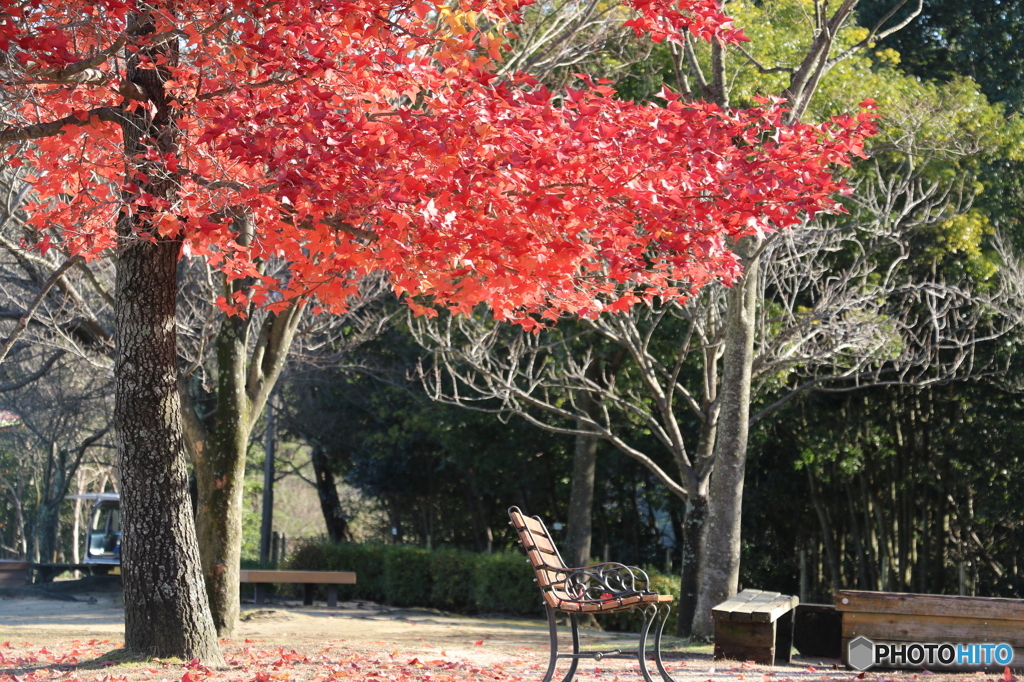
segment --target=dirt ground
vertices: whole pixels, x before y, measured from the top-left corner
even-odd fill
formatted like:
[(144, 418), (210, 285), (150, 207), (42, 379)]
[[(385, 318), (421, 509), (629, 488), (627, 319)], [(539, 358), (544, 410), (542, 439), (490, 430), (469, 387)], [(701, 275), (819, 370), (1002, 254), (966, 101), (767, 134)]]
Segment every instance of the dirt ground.
[[(422, 680), (428, 682), (484, 678), (498, 680), (541, 680), (547, 663), (547, 626), (542, 620), (469, 617), (419, 609), (393, 609), (369, 603), (346, 602), (331, 610), (324, 605), (304, 606), (295, 601), (277, 601), (261, 606), (244, 602), (241, 622), (233, 639), (222, 641), (228, 667), (216, 672), (178, 661), (119, 662), (117, 650), (122, 645), (124, 632), (123, 610), (120, 593), (109, 587), (75, 592), (73, 601), (26, 595), (0, 597), (0, 682), (55, 680), (74, 682), (200, 682), (208, 677), (241, 682), (332, 682), (338, 678)], [(735, 661), (712, 661), (710, 645), (697, 646), (672, 638), (665, 638), (666, 668), (678, 682), (808, 682), (819, 680), (911, 681), (930, 675), (928, 682), (1003, 682), (1002, 675), (907, 673), (872, 671), (861, 675), (840, 667), (838, 660), (795, 658), (794, 664), (770, 667)], [(576, 680), (611, 682), (641, 679), (636, 660), (582, 660)], [(636, 636), (585, 630), (582, 637), (584, 648), (607, 649), (635, 647)], [(563, 648), (568, 644), (568, 628), (559, 629)]]

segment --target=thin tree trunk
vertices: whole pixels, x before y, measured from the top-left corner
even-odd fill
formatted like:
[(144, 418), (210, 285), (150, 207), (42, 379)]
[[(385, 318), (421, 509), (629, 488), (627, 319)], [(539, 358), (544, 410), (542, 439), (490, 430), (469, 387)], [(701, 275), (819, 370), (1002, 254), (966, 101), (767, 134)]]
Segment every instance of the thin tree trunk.
[(864, 590), (868, 589), (868, 580), (867, 561), (862, 537), (863, 538), (857, 519), (852, 490), (849, 481), (844, 484), (846, 493), (849, 516), (854, 543), (857, 556), (858, 574), (858, 588)]
[[(82, 499), (77, 497), (73, 504), (72, 539), (72, 563), (77, 564), (81, 564), (80, 537), (81, 533)], [(81, 472), (80, 469), (76, 476), (76, 495), (82, 495), (84, 488)], [(79, 572), (77, 568), (74, 572), (75, 577), (79, 578)]]
[(816, 480), (811, 466), (807, 465), (807, 470), (812, 502), (819, 520), (830, 575), (831, 589), (833, 594), (837, 591), (840, 579), (839, 562), (834, 542), (832, 525), (819, 493)]
[[(705, 419), (701, 426), (695, 463), (696, 469), (690, 478), (681, 466), (680, 473), (683, 480), (689, 480), (693, 489), (686, 499), (687, 511), (681, 539), (680, 595), (677, 637), (691, 637), (699, 596), (700, 570), (704, 548), (709, 490), (706, 468), (711, 466), (717, 434), (719, 412), (713, 405), (717, 389), (717, 364), (707, 365), (709, 394), (705, 396), (704, 409)], [(706, 362), (718, 363), (714, 357), (706, 354)]]
[(702, 541), (708, 513), (708, 500), (706, 496), (694, 496), (688, 502), (688, 509), (683, 526), (679, 614), (677, 629), (677, 637), (691, 637), (694, 619), (697, 609), (699, 593), (699, 575), (701, 563)]
[(728, 312), (724, 345), (722, 383), (720, 395), (721, 405), (715, 449), (714, 470), (711, 476), (709, 505), (700, 572), (698, 600), (691, 633), (695, 637), (708, 639), (713, 636), (712, 608), (736, 593), (739, 578), (742, 498), (749, 424), (749, 413), (758, 281), (758, 261), (754, 256), (758, 243), (748, 236), (736, 243), (735, 252), (744, 259), (745, 274), (728, 294)]
[(314, 468), (315, 480), (322, 513), (324, 518), (330, 540), (335, 543), (353, 540), (345, 514), (342, 509), (337, 491), (335, 479), (322, 446), (314, 445), (311, 457)]
[(220, 637), (232, 636), (239, 614), (239, 578), (242, 526), (242, 504), (245, 460), (250, 436), (250, 402), (245, 392), (247, 349), (247, 320), (234, 316), (225, 319), (215, 342), (218, 366), (217, 405), (217, 422), (195, 462), (199, 497), (196, 519), (203, 571), (215, 626)]
[(19, 475), (17, 488), (1, 475), (0, 482), (3, 486), (15, 515), (15, 526), (13, 531), (16, 535), (12, 539), (12, 548), (16, 548), (18, 552), (18, 559), (25, 560), (28, 558), (28, 548), (25, 521), (21, 501), (22, 481)]
[[(591, 556), (592, 534), (592, 515), (598, 436), (576, 435), (575, 442), (570, 500), (567, 523), (568, 547), (569, 556), (565, 557), (570, 566), (584, 566), (588, 564)], [(577, 421), (577, 428), (583, 428), (582, 424)]]
[[(216, 422), (208, 434), (204, 425), (193, 423), (189, 429), (196, 474), (198, 495), (196, 518), (200, 551), (213, 617), (220, 637), (230, 637), (237, 623), (240, 606), (238, 572), (240, 567), (245, 460), (255, 416), (262, 411), (279, 376), (304, 308), (304, 303), (296, 302), (283, 313), (268, 315), (261, 328), (250, 359), (248, 344), (250, 317), (233, 316), (223, 319), (215, 344), (217, 363)], [(251, 225), (239, 219), (236, 223), (240, 243), (245, 243), (251, 235)], [(231, 284), (235, 291), (245, 288), (247, 282), (240, 280)]]
[(67, 452), (57, 447), (56, 443), (51, 443), (46, 477), (36, 518), (35, 531), (38, 548), (39, 560), (44, 563), (56, 563), (59, 541), (59, 512), (62, 503), (67, 464)]

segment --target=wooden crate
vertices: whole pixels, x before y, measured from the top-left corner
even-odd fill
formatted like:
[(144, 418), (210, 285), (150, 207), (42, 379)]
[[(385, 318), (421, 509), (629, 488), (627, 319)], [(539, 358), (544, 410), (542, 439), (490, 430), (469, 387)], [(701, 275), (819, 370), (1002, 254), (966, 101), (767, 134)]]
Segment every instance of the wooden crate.
[(793, 609), (799, 602), (799, 598), (778, 593), (755, 590), (744, 590), (732, 598), (715, 607), (712, 611), (715, 627), (714, 659), (725, 659), (747, 660), (766, 665), (791, 662), (793, 626)]
[(0, 588), (21, 588), (28, 586), (28, 579), (31, 563), (22, 561), (0, 560)]
[[(1024, 600), (995, 598), (858, 591), (841, 591), (836, 594), (836, 609), (842, 613), (842, 661), (847, 664), (849, 642), (859, 637), (865, 637), (877, 644), (934, 643), (992, 644), (1007, 643), (1015, 649), (1014, 668), (1024, 665)], [(967, 665), (941, 666), (905, 663), (900, 668), (928, 668), (934, 671), (1002, 671), (1003, 666)]]

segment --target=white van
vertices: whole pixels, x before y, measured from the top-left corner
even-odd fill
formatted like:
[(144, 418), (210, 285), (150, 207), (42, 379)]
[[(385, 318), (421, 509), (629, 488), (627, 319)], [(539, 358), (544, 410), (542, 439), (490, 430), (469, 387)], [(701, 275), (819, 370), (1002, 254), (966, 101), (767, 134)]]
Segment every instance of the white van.
[(121, 551), (120, 497), (118, 493), (88, 493), (77, 495), (69, 495), (65, 499), (78, 499), (94, 501), (86, 536), (86, 551), (82, 563), (100, 567), (106, 565), (112, 568), (120, 565)]

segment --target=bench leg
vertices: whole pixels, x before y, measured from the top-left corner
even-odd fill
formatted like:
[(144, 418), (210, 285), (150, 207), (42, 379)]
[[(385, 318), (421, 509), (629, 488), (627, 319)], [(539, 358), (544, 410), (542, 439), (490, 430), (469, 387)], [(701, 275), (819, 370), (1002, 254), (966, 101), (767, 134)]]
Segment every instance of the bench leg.
[(647, 668), (646, 655), (646, 650), (647, 638), (651, 625), (658, 616), (658, 607), (654, 605), (642, 609), (644, 618), (639, 638), (637, 652), (637, 657), (641, 673), (645, 682), (654, 682)]
[[(654, 644), (654, 648), (655, 660), (658, 671), (664, 682), (675, 682), (668, 673), (664, 666), (661, 648), (662, 635), (671, 611), (671, 606), (666, 603), (663, 615), (658, 623), (655, 631)], [(660, 610), (660, 606), (656, 606), (656, 609)]]
[(254, 601), (256, 605), (262, 605), (265, 603), (266, 595), (266, 583), (254, 583), (255, 590)]
[[(551, 682), (556, 668), (558, 657), (558, 647), (556, 613), (555, 609), (550, 606), (546, 605), (549, 626), (550, 648), (550, 656), (548, 668), (542, 682)], [(577, 614), (572, 613), (570, 617), (571, 628), (573, 643), (573, 654), (579, 654), (580, 646)], [(573, 657), (569, 669), (560, 682), (569, 682), (574, 675), (580, 659)]]
[[(573, 645), (573, 654), (579, 654), (580, 650), (580, 642), (578, 624), (578, 617), (576, 613), (570, 613), (570, 620), (571, 630)], [(570, 682), (576, 671), (580, 658), (572, 658), (569, 670), (563, 678), (561, 682)]]
[(307, 583), (303, 585), (303, 605), (309, 606), (313, 604), (313, 591), (316, 585)]
[(551, 682), (557, 662), (557, 649), (558, 645), (557, 638), (557, 627), (554, 608), (546, 604), (546, 609), (549, 627), (549, 653), (550, 651), (549, 665), (542, 682)]
[(337, 598), (338, 588), (336, 584), (329, 584), (327, 587), (327, 606), (333, 608), (337, 606)]
[(777, 620), (777, 627), (775, 645), (774, 661), (776, 665), (791, 663), (792, 653), (792, 644), (794, 628), (794, 620), (795, 610), (791, 610)]

